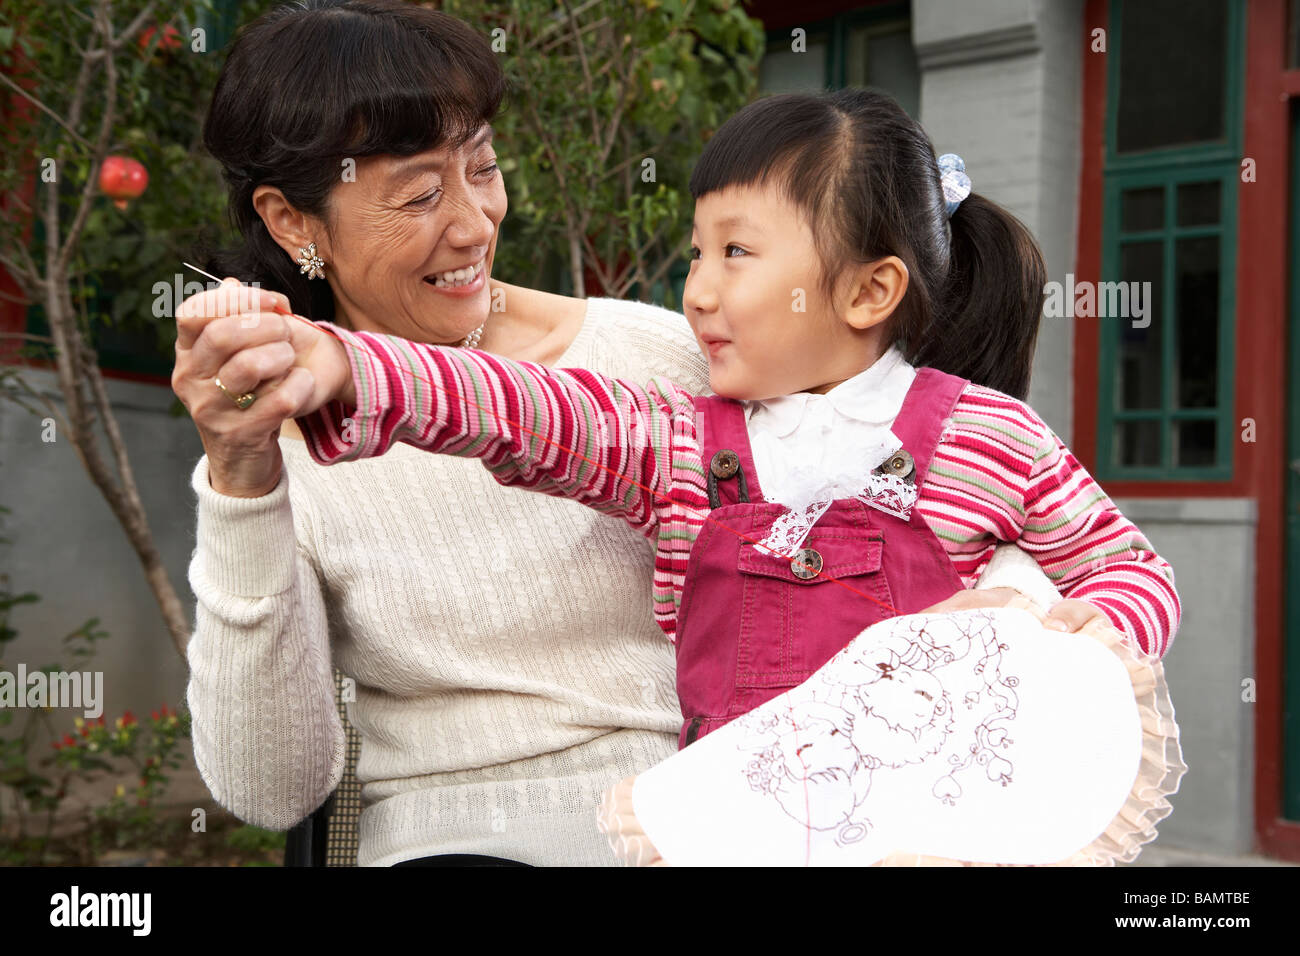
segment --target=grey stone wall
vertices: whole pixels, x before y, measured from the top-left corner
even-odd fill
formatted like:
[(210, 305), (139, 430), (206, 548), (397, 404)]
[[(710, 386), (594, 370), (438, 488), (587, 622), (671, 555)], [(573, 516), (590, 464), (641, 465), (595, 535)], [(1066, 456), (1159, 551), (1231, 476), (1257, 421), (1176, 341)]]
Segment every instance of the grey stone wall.
[[(16, 608), (12, 620), (20, 635), (5, 655), (8, 670), (21, 661), (30, 669), (58, 660), (69, 666), (60, 639), (88, 619), (96, 616), (111, 636), (103, 642), (93, 668), (104, 671), (105, 715), (110, 721), (125, 709), (146, 714), (165, 700), (170, 706), (183, 701), (187, 671), (174, 648), (137, 558), (118, 522), (82, 467), (71, 444), (56, 431), (54, 443), (43, 442), (41, 420), (8, 402), (0, 402), (0, 503), (11, 509), (4, 532), (12, 543), (0, 546), (0, 567), (10, 576), (12, 590), (38, 592), (41, 602)], [(185, 574), (194, 544), (195, 509), (188, 478), (203, 449), (190, 419), (166, 414), (174, 397), (169, 387), (110, 379), (107, 383), (156, 541), (193, 622), (193, 597)], [(53, 394), (57, 390), (52, 373), (25, 372), (35, 387)], [(73, 712), (65, 719), (70, 731)]]
[(1188, 772), (1172, 802), (1174, 812), (1160, 827), (1160, 845), (1226, 854), (1248, 853), (1254, 844), (1254, 724), (1256, 704), (1243, 699), (1243, 680), (1255, 677), (1255, 545), (1258, 511), (1254, 499), (1116, 499), (1117, 506), (1142, 529), (1158, 552), (1172, 564), (1182, 607), (1182, 624), (1164, 661)]
[[(1081, 0), (914, 0), (913, 37), (922, 71), (920, 118), (940, 154), (953, 151), (963, 157), (975, 191), (1003, 205), (1025, 222), (1039, 241), (1051, 280), (1063, 281), (1075, 262), (1081, 142), (1083, 6)], [(1029, 402), (1051, 427), (1069, 444), (1073, 319), (1044, 319), (1040, 329)]]

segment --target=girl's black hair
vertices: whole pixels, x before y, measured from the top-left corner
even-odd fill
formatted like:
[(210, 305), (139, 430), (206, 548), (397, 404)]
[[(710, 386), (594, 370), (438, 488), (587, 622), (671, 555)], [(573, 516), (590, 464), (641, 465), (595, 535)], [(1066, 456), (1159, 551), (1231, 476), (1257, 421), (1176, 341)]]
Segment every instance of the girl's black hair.
[(203, 145), (220, 162), (229, 190), (229, 214), (243, 241), (238, 248), (199, 255), (208, 271), (286, 294), (295, 312), (321, 321), (334, 319), (333, 297), (326, 281), (309, 282), (291, 256), (274, 241), (252, 203), (253, 189), (262, 184), (278, 187), (292, 206), (329, 224), (330, 191), (343, 180), (344, 160), (384, 154), (406, 156), (446, 146), (458, 147), (495, 116), (505, 89), (505, 78), (487, 41), (467, 24), (444, 13), (397, 0), (299, 0), (275, 8), (244, 28), (235, 40), (216, 85), (203, 130)]
[(846, 89), (822, 94), (783, 94), (760, 99), (734, 114), (709, 141), (691, 176), (690, 189), (695, 199), (730, 186), (760, 185), (771, 180), (807, 217), (823, 263), (823, 289), (828, 292), (844, 267), (893, 255), (904, 261), (909, 273), (908, 289), (886, 328), (887, 342), (898, 345), (912, 365), (933, 367), (1022, 399), (1027, 395), (1034, 346), (1041, 317), (1046, 271), (1040, 251), (1028, 229), (1004, 208), (972, 192), (948, 219), (933, 145), (924, 130), (887, 94), (871, 90)]

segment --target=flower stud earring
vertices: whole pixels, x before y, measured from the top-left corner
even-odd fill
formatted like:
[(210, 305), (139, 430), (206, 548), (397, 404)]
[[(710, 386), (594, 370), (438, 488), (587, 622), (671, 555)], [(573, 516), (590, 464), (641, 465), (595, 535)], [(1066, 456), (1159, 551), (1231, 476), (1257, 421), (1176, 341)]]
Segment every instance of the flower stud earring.
[(307, 275), (308, 279), (319, 279), (324, 277), (324, 262), (317, 254), (316, 244), (312, 242), (305, 248), (300, 248), (300, 256), (297, 261), (301, 268), (301, 272)]

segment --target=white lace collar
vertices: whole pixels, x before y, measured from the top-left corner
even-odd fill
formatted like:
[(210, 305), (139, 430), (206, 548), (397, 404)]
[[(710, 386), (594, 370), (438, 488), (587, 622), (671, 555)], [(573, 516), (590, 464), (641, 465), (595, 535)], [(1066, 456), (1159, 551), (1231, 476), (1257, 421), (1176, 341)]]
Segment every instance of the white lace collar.
[(751, 422), (778, 437), (790, 435), (804, 424), (828, 429), (837, 417), (874, 425), (884, 425), (896, 418), (915, 373), (898, 348), (891, 346), (878, 360), (865, 370), (823, 394), (801, 392), (765, 400), (744, 402), (747, 423)]

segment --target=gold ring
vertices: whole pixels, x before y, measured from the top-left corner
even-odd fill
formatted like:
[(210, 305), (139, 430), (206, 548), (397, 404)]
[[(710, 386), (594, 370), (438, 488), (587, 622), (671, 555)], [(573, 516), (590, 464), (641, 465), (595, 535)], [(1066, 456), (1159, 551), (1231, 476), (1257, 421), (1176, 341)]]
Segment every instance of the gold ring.
[(256, 399), (255, 393), (248, 392), (238, 395), (232, 394), (221, 382), (219, 378), (215, 378), (214, 382), (218, 388), (232, 400), (240, 410), (244, 410), (251, 406)]

